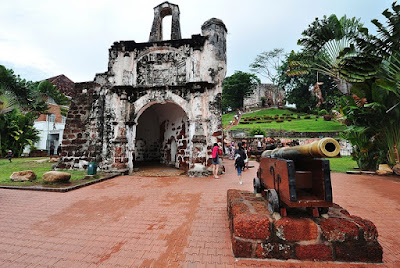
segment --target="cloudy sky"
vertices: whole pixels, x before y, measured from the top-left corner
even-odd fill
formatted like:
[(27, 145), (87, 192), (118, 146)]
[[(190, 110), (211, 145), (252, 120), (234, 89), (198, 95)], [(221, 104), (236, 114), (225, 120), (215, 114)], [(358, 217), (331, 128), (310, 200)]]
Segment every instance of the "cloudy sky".
[[(63, 73), (75, 82), (89, 81), (93, 79), (95, 74), (107, 71), (108, 50), (114, 41), (133, 40), (137, 42), (147, 42), (153, 19), (153, 8), (164, 1), (161, 0), (0, 0), (0, 64), (13, 69), (25, 79), (36, 81)], [(228, 75), (233, 74), (235, 70), (249, 71), (249, 65), (260, 52), (282, 47), (287, 52), (300, 50), (296, 44), (303, 30), (316, 18), (325, 15), (335, 14), (339, 17), (343, 16), (359, 18), (372, 32), (376, 28), (369, 22), (375, 18), (385, 22), (381, 12), (392, 5), (393, 0), (246, 0), (171, 0), (170, 3), (179, 4), (182, 38), (190, 38), (192, 34), (200, 34), (202, 23), (213, 17), (223, 20), (228, 30), (227, 48), (228, 52)]]

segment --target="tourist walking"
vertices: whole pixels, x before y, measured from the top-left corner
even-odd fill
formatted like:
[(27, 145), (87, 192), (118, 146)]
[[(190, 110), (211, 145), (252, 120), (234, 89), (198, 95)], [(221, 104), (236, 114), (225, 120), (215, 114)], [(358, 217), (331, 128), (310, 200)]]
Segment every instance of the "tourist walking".
[(51, 142), (50, 149), (50, 156), (54, 155), (55, 147), (54, 142)]
[(10, 150), (8, 150), (8, 152), (7, 156), (10, 163), (12, 162), (12, 151)]
[(235, 168), (237, 171), (239, 182), (239, 184), (243, 185), (242, 179), (242, 175), (241, 177), (242, 170), (245, 165), (245, 159), (247, 158), (243, 147), (242, 146), (242, 145), (239, 141), (238, 145), (238, 149), (235, 150)]
[(222, 150), (218, 144), (216, 143), (215, 142), (212, 151), (212, 156), (213, 174), (215, 179), (217, 179), (219, 178), (218, 173), (220, 160), (219, 162), (219, 156), (220, 150), (222, 153)]
[(235, 148), (236, 150), (234, 143), (235, 142), (232, 142), (230, 147), (231, 153), (229, 157), (230, 160), (234, 160), (235, 152)]

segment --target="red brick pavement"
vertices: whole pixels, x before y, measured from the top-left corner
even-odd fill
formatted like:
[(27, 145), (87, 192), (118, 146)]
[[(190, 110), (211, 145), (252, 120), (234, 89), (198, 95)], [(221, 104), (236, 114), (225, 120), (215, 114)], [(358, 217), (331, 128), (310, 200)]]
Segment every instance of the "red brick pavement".
[(336, 174), (332, 175), (335, 202), (347, 209), (352, 214), (372, 220), (378, 228), (380, 242), (384, 249), (384, 265), (376, 265), (265, 260), (253, 260), (235, 259), (232, 255), (226, 208), (226, 189), (234, 188), (251, 190), (256, 167), (244, 172), (244, 184), (240, 186), (234, 172), (232, 161), (225, 161), (227, 172), (218, 180), (211, 178), (166, 177), (162, 178), (126, 176), (116, 178), (70, 192), (60, 193), (11, 190), (0, 189), (0, 267), (196, 267), (391, 267), (400, 267), (400, 180), (377, 177)]

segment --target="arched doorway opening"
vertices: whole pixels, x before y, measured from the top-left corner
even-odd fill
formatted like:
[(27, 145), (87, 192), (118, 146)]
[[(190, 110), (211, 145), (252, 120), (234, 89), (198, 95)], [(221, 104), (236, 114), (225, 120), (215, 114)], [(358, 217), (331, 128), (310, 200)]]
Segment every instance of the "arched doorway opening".
[(182, 169), (186, 169), (186, 165), (182, 161), (185, 157), (185, 152), (187, 141), (188, 118), (184, 110), (177, 104), (170, 102), (164, 103), (155, 103), (146, 108), (140, 116), (137, 121), (135, 143), (135, 166), (162, 164), (175, 167)]

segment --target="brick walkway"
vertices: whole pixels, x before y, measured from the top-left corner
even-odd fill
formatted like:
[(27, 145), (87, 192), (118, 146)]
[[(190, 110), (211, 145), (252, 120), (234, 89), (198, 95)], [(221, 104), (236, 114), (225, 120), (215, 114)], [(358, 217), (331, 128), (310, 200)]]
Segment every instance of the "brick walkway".
[[(244, 185), (239, 185), (234, 174), (232, 161), (225, 161), (227, 173), (218, 180), (211, 178), (166, 177), (162, 178), (123, 176), (67, 193), (38, 192), (0, 189), (0, 267), (194, 267), (376, 267), (377, 265), (259, 260), (237, 260), (232, 256), (226, 210), (226, 190), (232, 188), (251, 190), (256, 167), (244, 172)], [(372, 220), (378, 228), (380, 242), (384, 249), (384, 264), (377, 267), (400, 267), (400, 179), (379, 177), (333, 174), (334, 200), (352, 214)]]

